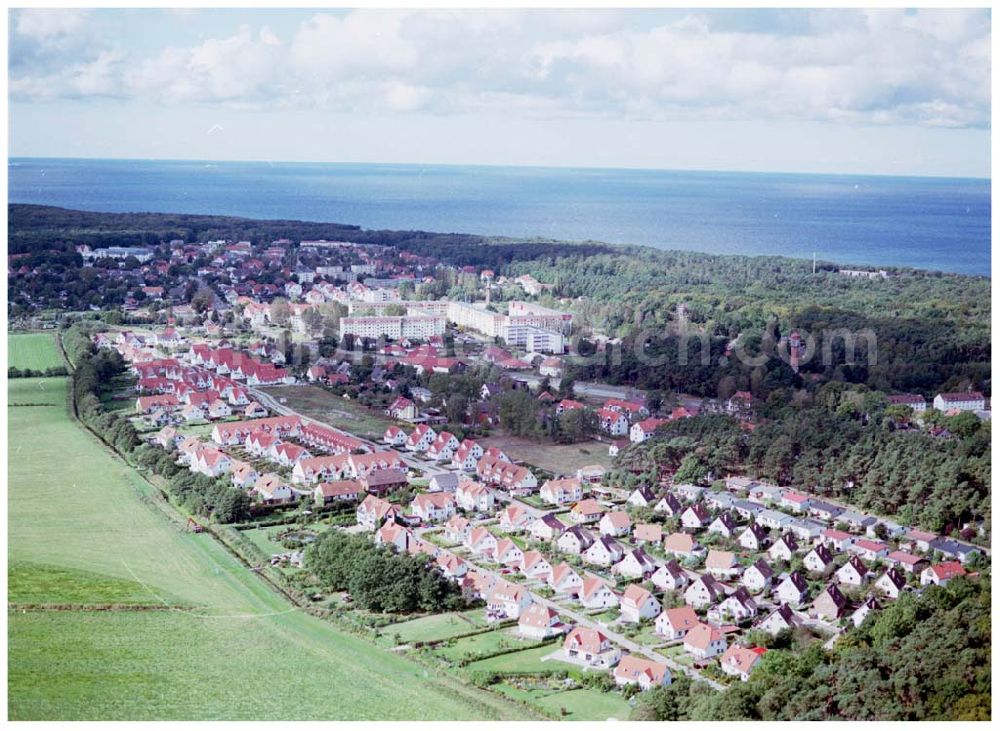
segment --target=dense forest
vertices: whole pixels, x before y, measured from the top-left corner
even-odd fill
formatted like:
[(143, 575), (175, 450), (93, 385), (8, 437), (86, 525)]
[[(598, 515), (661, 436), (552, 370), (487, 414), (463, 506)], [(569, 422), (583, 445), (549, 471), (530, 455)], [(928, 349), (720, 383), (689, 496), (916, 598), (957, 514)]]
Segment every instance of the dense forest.
[[(530, 272), (541, 281), (554, 285), (554, 293), (570, 301), (582, 328), (622, 339), (621, 346), (594, 363), (592, 358), (572, 371), (575, 377), (650, 388), (678, 390), (701, 396), (727, 396), (740, 388), (764, 397), (775, 388), (829, 380), (862, 383), (884, 391), (917, 391), (931, 396), (935, 390), (990, 389), (989, 281), (984, 278), (894, 269), (886, 280), (845, 277), (829, 265), (821, 265), (814, 274), (811, 262), (769, 257), (722, 256), (632, 248), (616, 254), (578, 255), (511, 264), (511, 273)], [(783, 341), (793, 330), (800, 333), (809, 350), (803, 353), (798, 374), (789, 366), (789, 352)], [(740, 355), (767, 357), (751, 364)]]
[(316, 240), (345, 241), (362, 244), (391, 246), (400, 250), (447, 260), (460, 250), (464, 264), (500, 268), (514, 260), (533, 260), (557, 256), (570, 250), (593, 255), (613, 251), (612, 247), (603, 244), (577, 245), (545, 241), (521, 243), (514, 247), (497, 246), (484, 237), (465, 234), (412, 231), (368, 230), (352, 225), (291, 220), (263, 220), (224, 216), (154, 213), (116, 213), (81, 211), (55, 207), (26, 204), (9, 204), (8, 245), (10, 254), (47, 252), (50, 257), (57, 251), (72, 253), (75, 246), (86, 244), (94, 248), (114, 246), (154, 246), (176, 240), (190, 243), (220, 240), (245, 240), (257, 244), (267, 244), (284, 238), (291, 241)]
[(756, 720), (779, 721), (861, 720), (868, 721), (929, 720), (989, 721), (991, 701), (990, 646), (990, 581), (983, 577), (971, 580), (957, 578), (944, 587), (930, 587), (920, 595), (905, 594), (879, 612), (872, 612), (860, 628), (849, 630), (829, 652), (815, 643), (807, 649), (770, 649), (746, 683), (737, 683), (718, 694), (682, 675), (669, 686), (640, 694), (631, 718), (635, 720)]
[[(830, 382), (813, 393), (787, 403), (778, 398), (764, 408), (765, 420), (750, 432), (725, 415), (708, 415), (673, 421), (660, 427), (655, 438), (630, 447), (618, 456), (617, 468), (632, 475), (632, 481), (656, 481), (661, 470), (675, 471), (674, 480), (703, 482), (733, 474), (747, 474), (848, 502), (881, 515), (895, 515), (905, 524), (916, 524), (940, 533), (961, 532), (966, 523), (981, 523), (987, 535), (990, 527), (990, 427), (969, 412), (950, 417), (929, 409), (925, 418), (934, 431), (914, 427), (908, 408), (888, 405), (882, 393)], [(971, 540), (977, 531), (970, 527), (963, 536)]]

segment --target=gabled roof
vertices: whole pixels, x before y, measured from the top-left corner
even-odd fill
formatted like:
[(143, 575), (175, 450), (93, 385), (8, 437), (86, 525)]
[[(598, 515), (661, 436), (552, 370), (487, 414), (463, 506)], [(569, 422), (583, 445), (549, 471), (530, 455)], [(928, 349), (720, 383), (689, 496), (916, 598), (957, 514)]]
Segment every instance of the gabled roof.
[(660, 616), (666, 620), (675, 631), (680, 630), (687, 631), (699, 625), (700, 621), (695, 611), (692, 607), (686, 605), (665, 610)]
[(707, 650), (711, 644), (723, 640), (723, 634), (719, 628), (709, 624), (703, 623), (699, 623), (692, 629), (687, 634), (684, 641), (684, 645), (703, 650)]
[(957, 577), (963, 576), (967, 573), (961, 563), (957, 562), (944, 562), (930, 567), (926, 570), (931, 572), (934, 576), (940, 580), (946, 580)]
[(652, 597), (651, 593), (640, 585), (636, 583), (629, 584), (622, 596), (621, 600), (623, 604), (627, 603), (636, 607), (640, 607)]
[(644, 678), (646, 683), (653, 685), (662, 685), (669, 672), (666, 665), (634, 655), (624, 655), (614, 670), (615, 677), (623, 680), (638, 681)]

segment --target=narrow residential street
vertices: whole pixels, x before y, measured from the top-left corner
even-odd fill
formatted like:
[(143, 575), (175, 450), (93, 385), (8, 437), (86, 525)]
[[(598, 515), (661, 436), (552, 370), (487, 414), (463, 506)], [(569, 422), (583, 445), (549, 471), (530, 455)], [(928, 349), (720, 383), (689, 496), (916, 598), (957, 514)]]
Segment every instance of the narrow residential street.
[[(583, 613), (565, 606), (551, 599), (541, 596), (525, 587), (533, 601), (555, 610), (565, 617), (571, 618), (578, 625), (598, 630), (620, 646), (630, 652), (644, 655), (650, 659), (665, 664), (673, 671), (682, 673), (707, 684), (715, 690), (723, 690), (725, 686), (706, 677), (693, 668), (685, 666), (658, 652), (653, 646), (643, 645), (612, 629), (606, 624), (590, 617)], [(509, 577), (489, 568), (485, 568), (468, 557), (462, 557), (470, 566), (481, 572), (509, 582)]]

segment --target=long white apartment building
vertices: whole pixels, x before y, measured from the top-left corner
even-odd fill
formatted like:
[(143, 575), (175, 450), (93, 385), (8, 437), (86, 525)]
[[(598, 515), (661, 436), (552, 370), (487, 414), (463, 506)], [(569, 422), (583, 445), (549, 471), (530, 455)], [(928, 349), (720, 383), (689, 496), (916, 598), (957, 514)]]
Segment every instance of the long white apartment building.
[(401, 300), (381, 302), (366, 302), (353, 299), (347, 302), (349, 314), (363, 313), (367, 315), (382, 316), (390, 309), (397, 310), (400, 306), (405, 307), (407, 316), (426, 316), (430, 315), (446, 317), (450, 303), (446, 300)]
[(446, 320), (445, 316), (424, 315), (404, 316), (369, 316), (345, 317), (340, 319), (340, 338), (349, 333), (353, 336), (376, 339), (382, 336), (393, 341), (405, 338), (426, 339), (435, 335), (444, 335), (446, 327)]
[(461, 327), (475, 330), (489, 337), (499, 337), (509, 345), (525, 348), (534, 352), (563, 352), (566, 338), (572, 327), (572, 315), (531, 303), (514, 301), (508, 303), (508, 313), (504, 314), (491, 311), (482, 303), (449, 302), (447, 317)]

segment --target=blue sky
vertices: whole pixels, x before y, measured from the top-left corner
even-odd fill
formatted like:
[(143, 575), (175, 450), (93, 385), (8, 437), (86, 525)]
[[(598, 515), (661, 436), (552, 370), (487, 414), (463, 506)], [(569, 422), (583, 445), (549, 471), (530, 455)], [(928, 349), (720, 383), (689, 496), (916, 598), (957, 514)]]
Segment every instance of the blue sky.
[(348, 161), (634, 167), (971, 176), (989, 176), (990, 74), (990, 18), (988, 10), (548, 10), (196, 10), (11, 10), (9, 79), (11, 155), (96, 157)]

